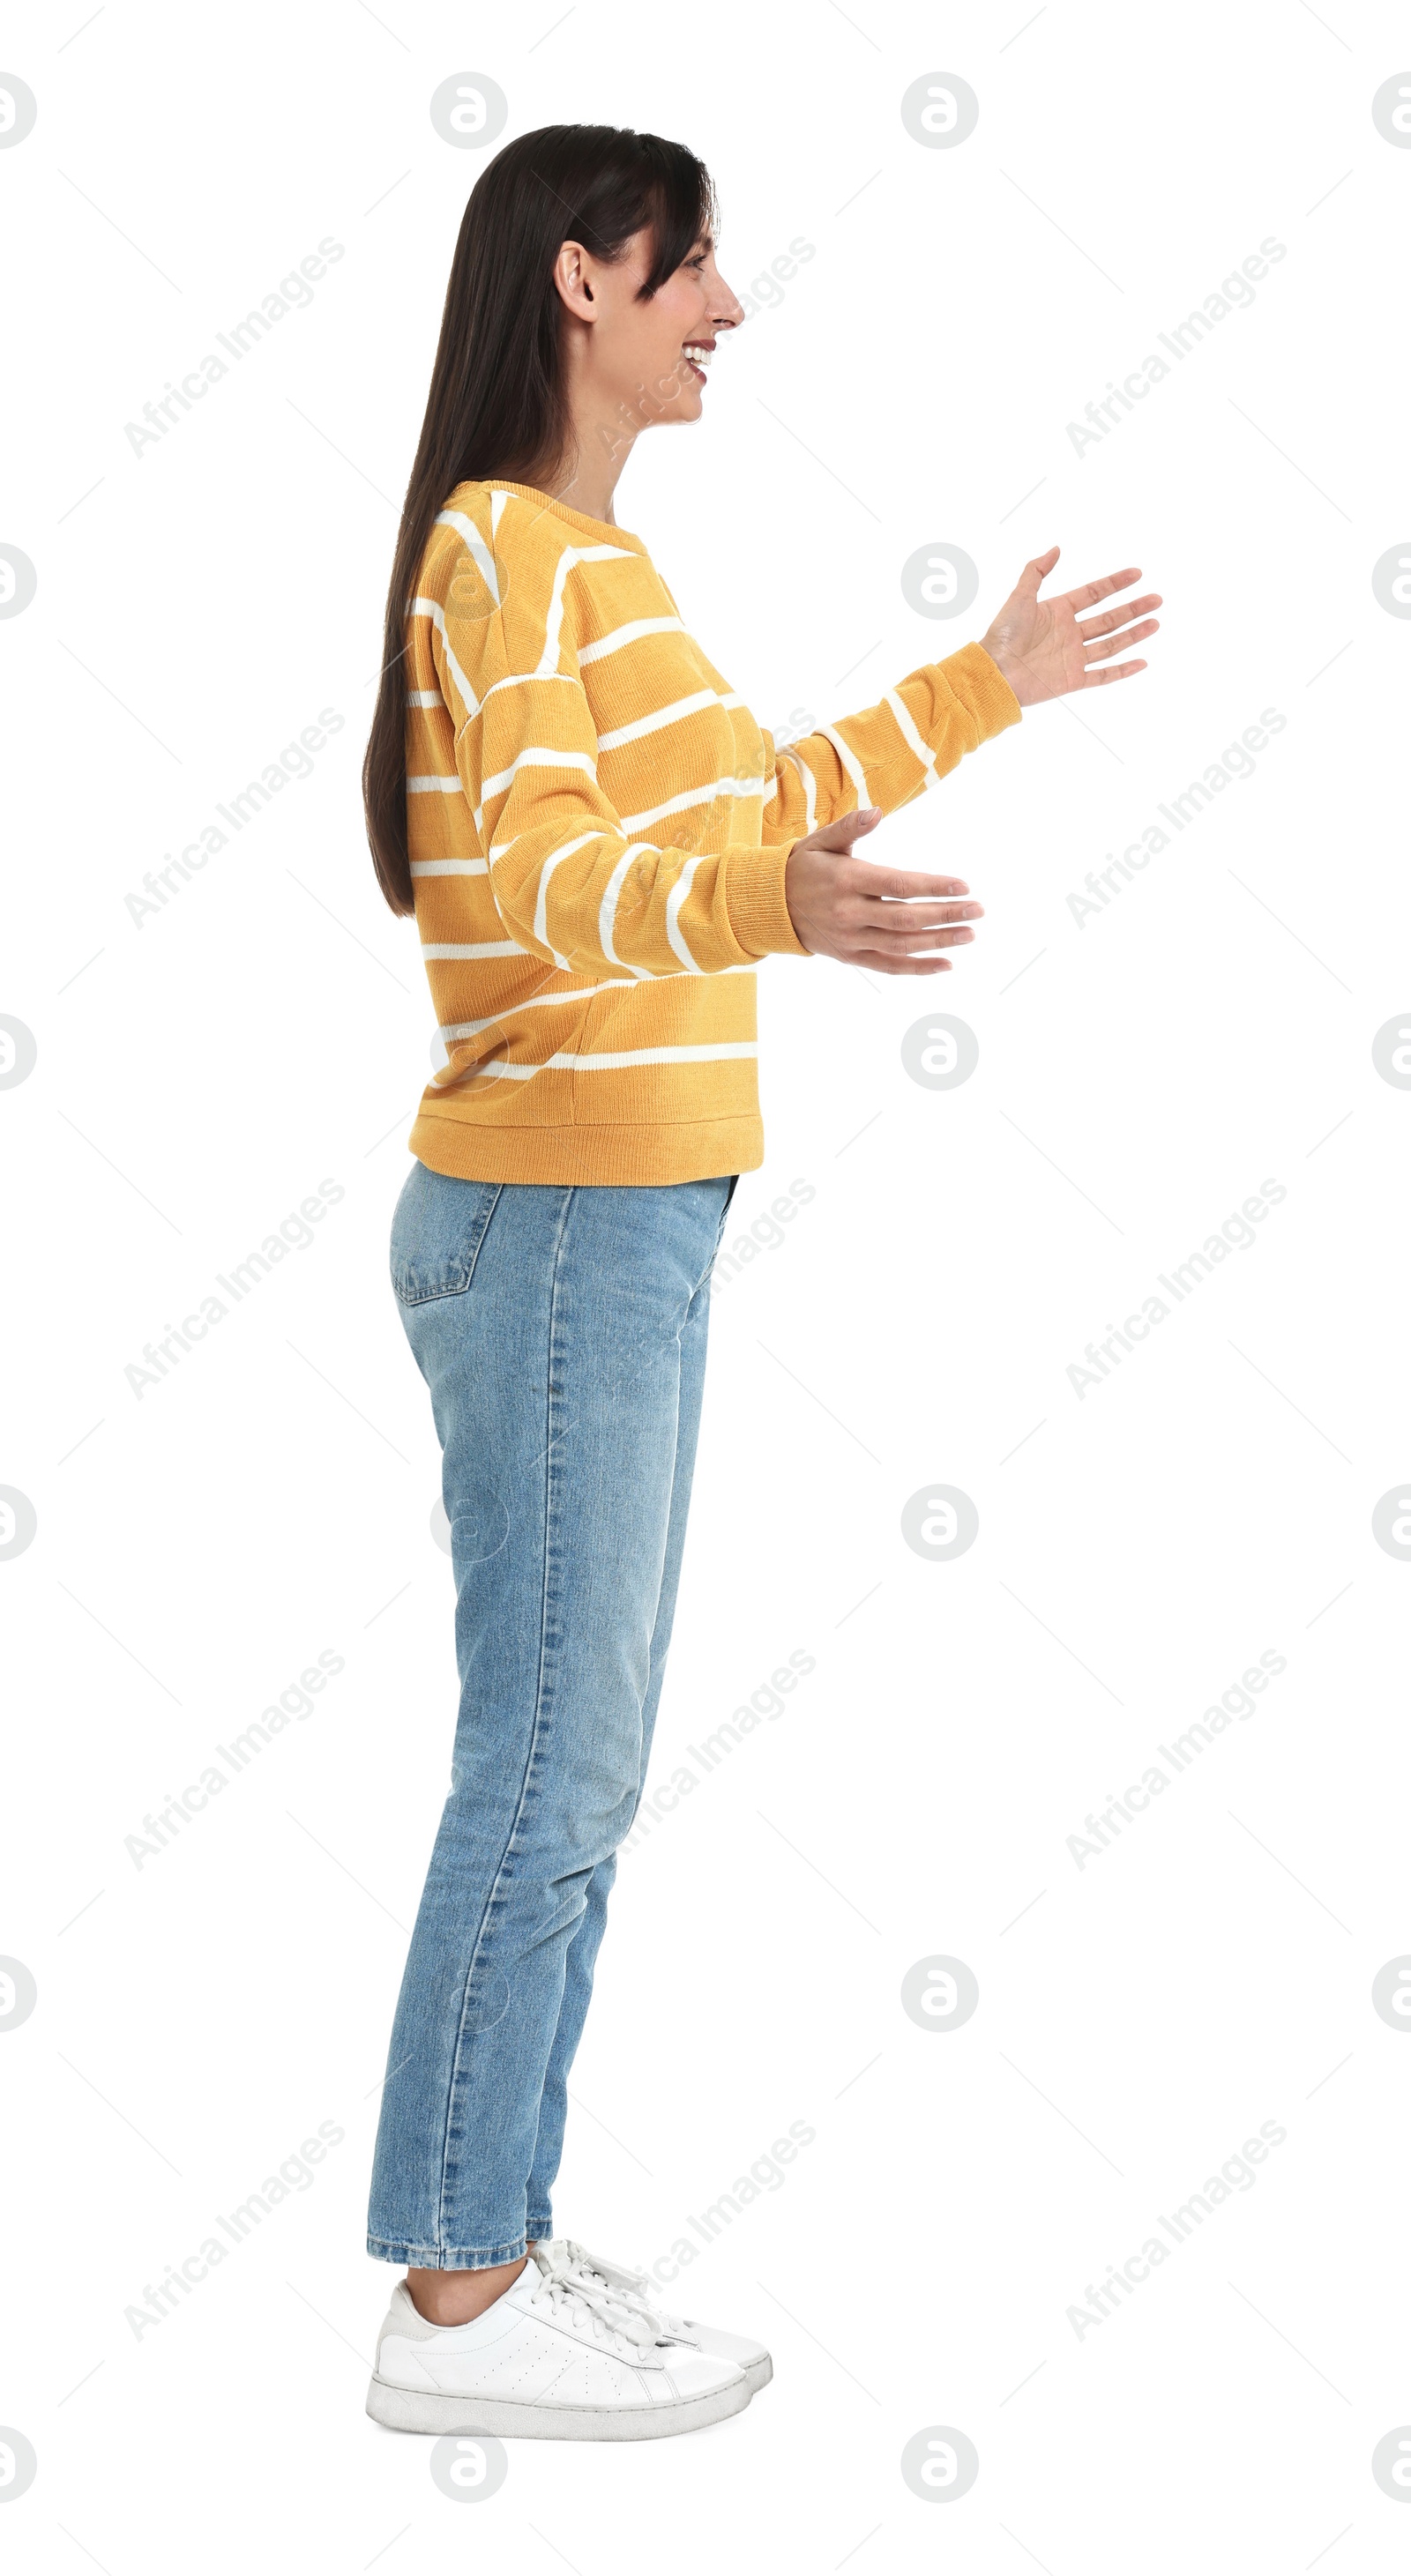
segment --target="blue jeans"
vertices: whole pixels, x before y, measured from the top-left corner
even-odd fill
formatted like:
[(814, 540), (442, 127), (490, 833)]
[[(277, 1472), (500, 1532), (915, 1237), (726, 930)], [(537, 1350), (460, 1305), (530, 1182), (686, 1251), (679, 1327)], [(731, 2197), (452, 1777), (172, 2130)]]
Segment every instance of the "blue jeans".
[(392, 1277), (412, 1350), (431, 1391), (452, 1540), (460, 1698), (452, 1777), (411, 1942), (391, 2039), (372, 2178), (368, 2248), (373, 2257), (424, 2268), (473, 2269), (509, 2262), (554, 2231), (549, 2198), (561, 2156), (568, 2075), (584, 2023), (616, 1857), (640, 1801), (671, 1630), (697, 1437), (707, 1337), (709, 1277), (735, 1181), (729, 1177), (664, 1187), (567, 1187), (459, 1181), (416, 1164), (399, 1198), (392, 1230)]

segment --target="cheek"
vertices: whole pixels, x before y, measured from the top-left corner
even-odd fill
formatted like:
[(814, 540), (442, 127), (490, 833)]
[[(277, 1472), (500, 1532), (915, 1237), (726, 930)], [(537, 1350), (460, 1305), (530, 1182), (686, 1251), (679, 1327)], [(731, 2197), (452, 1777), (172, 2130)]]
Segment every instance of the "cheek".
[(655, 316), (654, 329), (655, 346), (666, 358), (678, 351), (685, 338), (689, 335), (690, 319), (675, 303), (662, 308)]
[(661, 291), (655, 300), (661, 314), (664, 329), (678, 344), (699, 328), (709, 308), (709, 298), (702, 280), (696, 275), (677, 274)]
[(675, 410), (683, 400), (699, 396), (699, 388), (681, 356), (682, 344), (702, 326), (702, 298), (673, 279), (649, 304), (635, 305), (622, 318), (623, 327), (614, 334), (612, 370), (622, 400), (634, 409), (641, 405), (648, 414)]
[(640, 403), (662, 366), (661, 340), (648, 308), (640, 308), (622, 317), (609, 338), (605, 335), (597, 360), (611, 392), (630, 410)]
[(652, 338), (651, 376), (659, 399), (670, 400), (695, 384), (682, 353), (682, 345), (700, 325), (698, 316), (693, 313), (683, 314), (678, 306), (657, 315)]
[(679, 348), (689, 329), (689, 316), (682, 309), (680, 297), (666, 289), (649, 304), (638, 308), (638, 329), (639, 345), (658, 354), (671, 352)]

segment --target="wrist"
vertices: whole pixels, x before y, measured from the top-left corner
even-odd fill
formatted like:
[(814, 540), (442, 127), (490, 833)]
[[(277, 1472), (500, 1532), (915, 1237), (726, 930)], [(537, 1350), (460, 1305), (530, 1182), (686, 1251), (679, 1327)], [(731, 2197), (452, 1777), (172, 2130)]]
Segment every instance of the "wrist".
[(1026, 677), (1022, 659), (1007, 651), (1002, 643), (988, 635), (981, 639), (981, 648), (994, 664), (1021, 708), (1032, 703), (1032, 697), (1026, 685)]

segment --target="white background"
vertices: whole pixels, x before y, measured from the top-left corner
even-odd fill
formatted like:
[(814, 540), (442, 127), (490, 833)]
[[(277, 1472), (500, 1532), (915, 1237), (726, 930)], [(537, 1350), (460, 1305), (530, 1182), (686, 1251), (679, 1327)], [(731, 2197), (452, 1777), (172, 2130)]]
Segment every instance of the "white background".
[[(0, 2412), (40, 2460), (3, 2527), (18, 2569), (542, 2567), (972, 2570), (1402, 2566), (1411, 2519), (1371, 2476), (1373, 2444), (1411, 2418), (1404, 2219), (1409, 2040), (1372, 2010), (1373, 1974), (1406, 1950), (1406, 1566), (1374, 1542), (1372, 1509), (1407, 1471), (1405, 1093), (1374, 1069), (1373, 1035), (1409, 1003), (1402, 737), (1410, 628), (1376, 603), (1371, 567), (1408, 535), (1403, 374), (1410, 157), (1375, 131), (1372, 94), (1411, 60), (1403, 12), (1382, 6), (922, 8), (457, 10), (407, 1), (11, 10), (3, 56), (40, 102), (34, 133), (0, 157), (8, 271), (5, 541), (37, 566), (33, 605), (1, 627), (12, 916), (0, 1006), (35, 1032), (37, 1069), (5, 1094), (10, 1386), (0, 1477), (35, 1504), (35, 1542), (0, 1568), (12, 1640), (2, 1950), (37, 1978), (38, 2008), (1, 2041), (10, 2172)], [(797, 1177), (817, 1195), (718, 1295), (693, 1528), (652, 1784), (800, 1647), (817, 1670), (622, 1862), (557, 2197), (558, 2224), (608, 2252), (656, 2259), (796, 2120), (817, 2136), (679, 2280), (682, 2307), (768, 2339), (778, 2376), (742, 2419), (640, 2448), (515, 2445), (498, 2495), (463, 2505), (432, 2484), (428, 2444), (372, 2428), (362, 2396), (391, 2274), (362, 2253), (369, 2154), (391, 2011), (446, 1775), (455, 1701), (449, 1562), (432, 1538), (435, 1436), (386, 1279), (386, 1237), (433, 1025), (412, 931), (380, 902), (357, 792), (390, 554), (461, 208), (482, 160), (432, 130), (432, 89), (468, 69), (500, 83), (514, 134), (563, 118), (632, 123), (689, 140), (720, 183), (722, 270), (742, 292), (799, 235), (817, 254), (716, 359), (702, 427), (646, 440), (617, 493), (705, 647), (766, 723), (838, 716), (981, 630), (1027, 557), (1058, 540), (1068, 581), (1136, 561), (1167, 602), (1144, 678), (1026, 719), (888, 829), (877, 853), (961, 870), (988, 909), (979, 941), (943, 985), (774, 961), (760, 979), (768, 1165), (740, 1185), (732, 1241)], [(326, 1648), (346, 1669), (227, 1792), (139, 1871), (124, 1840)], [(123, 1372), (326, 1176), (346, 1195), (298, 1251), (139, 1400)], [(312, 299), (140, 456), (123, 432), (326, 235), (345, 247)], [(344, 728), (260, 818), (138, 928), (123, 900), (328, 706)], [(325, 2120), (346, 2132), (314, 2178), (140, 2340), (123, 2315)], [(1268, 1178), (1287, 1197), (1144, 1344), (1079, 1399), (1066, 1370)], [(1080, 929), (1065, 900), (1270, 707), (1285, 729), (1187, 831)], [(1079, 456), (1066, 430), (1270, 236), (1287, 256), (1133, 414)], [(1268, 1649), (1287, 1671), (1083, 1869), (1067, 1841)], [(1067, 2314), (1267, 2121), (1286, 2139), (1117, 2311), (1079, 2336)], [(975, 1030), (979, 1069), (949, 1093), (911, 1080), (899, 1044), (933, 1001)], [(980, 566), (980, 599), (951, 627), (905, 605), (901, 564), (948, 541)], [(979, 95), (978, 129), (954, 150), (913, 142), (898, 107), (914, 79), (954, 71)], [(907, 1968), (942, 1953), (973, 1968), (981, 2002), (964, 2029), (918, 2028), (899, 2002)], [(979, 1539), (952, 1563), (907, 1548), (901, 1509), (930, 1479), (975, 1499)], [(937, 2424), (968, 2434), (981, 2472), (954, 2502), (906, 2486), (902, 2446)]]

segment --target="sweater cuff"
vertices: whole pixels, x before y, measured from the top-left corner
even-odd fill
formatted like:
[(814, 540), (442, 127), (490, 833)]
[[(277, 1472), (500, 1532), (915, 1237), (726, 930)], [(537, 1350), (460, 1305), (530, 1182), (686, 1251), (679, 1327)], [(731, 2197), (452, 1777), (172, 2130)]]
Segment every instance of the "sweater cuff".
[(771, 953), (803, 955), (809, 954), (795, 933), (785, 898), (785, 871), (794, 843), (782, 845), (736, 846), (722, 853), (721, 872), (725, 910), (732, 934), (746, 954), (756, 959)]
[(982, 644), (972, 642), (936, 666), (949, 689), (975, 722), (978, 742), (984, 742), (1021, 719), (1022, 708), (1012, 688)]

